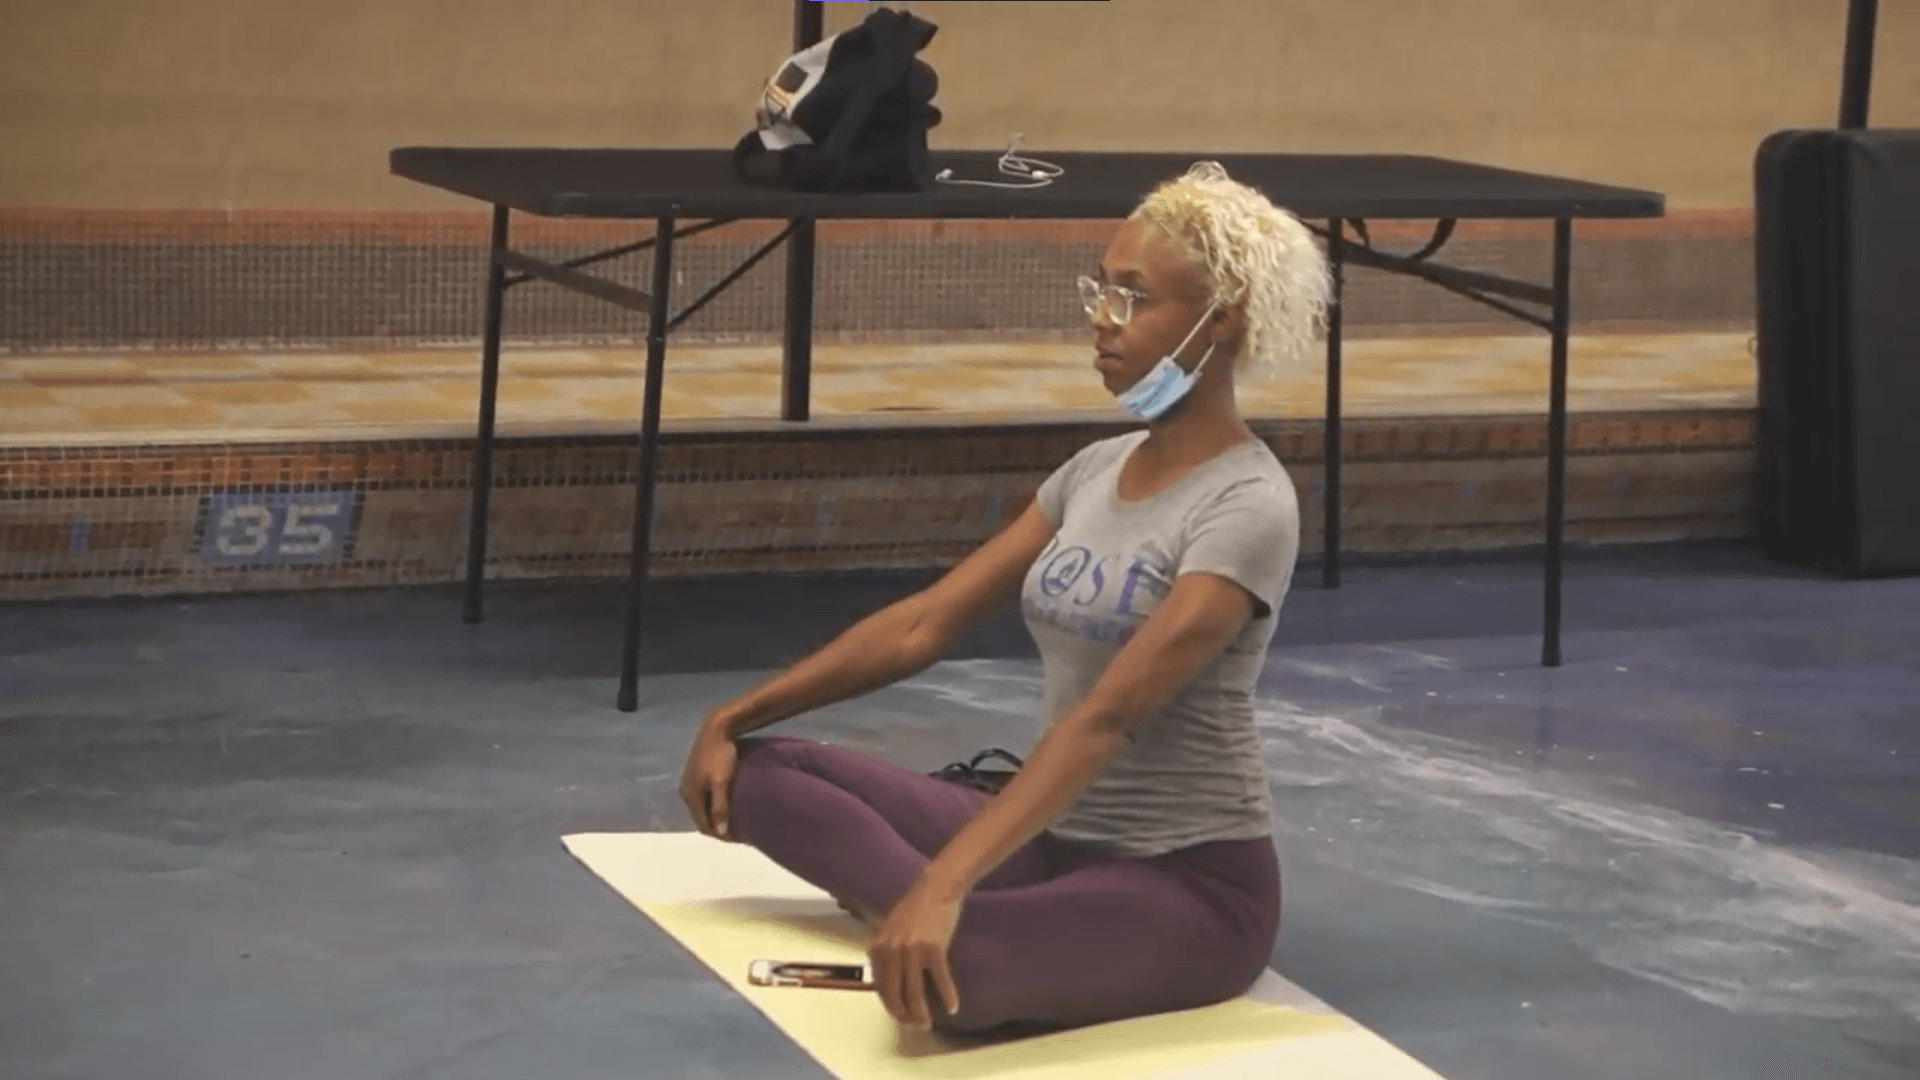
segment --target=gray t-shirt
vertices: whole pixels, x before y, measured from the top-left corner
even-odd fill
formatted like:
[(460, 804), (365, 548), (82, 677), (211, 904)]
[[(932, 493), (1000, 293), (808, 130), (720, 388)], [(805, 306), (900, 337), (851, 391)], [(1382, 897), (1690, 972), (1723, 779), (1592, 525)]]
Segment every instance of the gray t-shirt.
[(1295, 489), (1283, 466), (1264, 444), (1253, 438), (1191, 470), (1173, 486), (1141, 501), (1123, 501), (1115, 488), (1122, 464), (1148, 433), (1143, 430), (1092, 443), (1055, 471), (1040, 488), (1035, 501), (1057, 534), (1028, 572), (1022, 591), (1023, 614), (1043, 660), (1045, 722), (1050, 725), (1080, 702), (1180, 575), (1203, 570), (1240, 583), (1258, 599), (1251, 619), (1221, 657), (1200, 672), (1151, 719), (1049, 831), (1066, 839), (1097, 842), (1127, 854), (1147, 857), (1214, 840), (1266, 838), (1273, 830), (1271, 797), (1253, 712), (1253, 693), (1296, 560), (1299, 524)]

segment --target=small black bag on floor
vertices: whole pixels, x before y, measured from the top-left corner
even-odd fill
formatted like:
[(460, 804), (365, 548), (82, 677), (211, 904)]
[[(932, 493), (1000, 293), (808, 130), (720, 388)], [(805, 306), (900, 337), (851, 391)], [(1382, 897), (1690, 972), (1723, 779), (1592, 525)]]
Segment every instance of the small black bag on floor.
[[(997, 794), (1008, 783), (1023, 764), (1021, 759), (1007, 751), (996, 747), (978, 753), (970, 762), (956, 762), (930, 774), (935, 778), (962, 784), (991, 795)], [(997, 757), (1012, 763), (1015, 770), (979, 769), (980, 762), (991, 757)]]
[(806, 192), (919, 191), (930, 185), (927, 133), (942, 117), (931, 103), (939, 83), (933, 68), (916, 56), (934, 37), (938, 27), (909, 13), (881, 7), (855, 27), (792, 55), (766, 84), (756, 114), (757, 129), (743, 137), (733, 150), (736, 172), (743, 180)]

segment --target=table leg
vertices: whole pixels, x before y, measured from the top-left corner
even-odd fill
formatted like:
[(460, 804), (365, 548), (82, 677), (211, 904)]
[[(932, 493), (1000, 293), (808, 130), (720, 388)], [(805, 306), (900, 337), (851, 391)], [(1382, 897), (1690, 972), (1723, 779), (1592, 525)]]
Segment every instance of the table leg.
[(794, 0), (793, 37), (793, 49), (797, 52), (817, 43), (822, 39), (824, 28), (824, 20), (821, 5), (811, 0)]
[[(795, 221), (794, 231), (787, 241), (786, 304), (783, 347), (782, 403), (781, 414), (783, 421), (806, 422), (810, 416), (811, 349), (815, 260), (815, 229), (813, 220), (802, 218)], [(793, 48), (796, 53), (821, 41), (824, 33), (823, 5), (809, 0), (794, 0)]]
[(814, 310), (815, 246), (815, 222), (802, 217), (796, 221), (794, 231), (787, 241), (786, 302), (783, 356), (782, 419), (789, 421), (808, 421), (810, 414), (811, 347)]
[(482, 598), (488, 531), (505, 278), (505, 268), (498, 256), (508, 244), (509, 207), (497, 204), (493, 211), (485, 301), (483, 359), (476, 443), (473, 454), (470, 499), (469, 547), (463, 621), (471, 625), (482, 621)]
[(632, 538), (631, 575), (625, 624), (621, 678), (616, 705), (620, 711), (636, 712), (642, 612), (650, 559), (653, 511), (658, 465), (659, 431), (665, 354), (669, 327), (669, 297), (675, 221), (670, 215), (658, 219), (649, 317), (647, 366), (645, 375), (640, 453), (636, 471), (636, 494)]
[(1549, 460), (1545, 605), (1542, 666), (1561, 666), (1561, 615), (1567, 445), (1567, 402), (1570, 289), (1571, 218), (1560, 218), (1555, 221), (1550, 407), (1548, 421), (1548, 456)]
[(1342, 302), (1344, 286), (1344, 225), (1337, 217), (1328, 224), (1328, 261), (1331, 274), (1332, 294), (1327, 310), (1326, 400), (1323, 463), (1323, 588), (1337, 588), (1340, 583), (1340, 553), (1341, 531), (1343, 434), (1341, 414), (1342, 328)]

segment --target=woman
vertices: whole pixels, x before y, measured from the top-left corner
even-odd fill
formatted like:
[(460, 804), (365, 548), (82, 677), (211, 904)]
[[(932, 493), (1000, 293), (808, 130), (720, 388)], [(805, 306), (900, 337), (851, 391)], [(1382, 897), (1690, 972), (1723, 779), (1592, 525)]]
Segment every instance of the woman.
[[(1292, 481), (1236, 409), (1235, 375), (1304, 357), (1330, 295), (1324, 257), (1300, 222), (1208, 161), (1151, 193), (1112, 238), (1096, 277), (1080, 279), (1102, 382), (1146, 429), (1091, 444), (1054, 472), (1021, 517), (929, 588), (877, 612), (774, 679), (709, 714), (692, 747), (680, 790), (702, 833), (754, 846), (876, 927), (870, 954), (875, 984), (890, 1015), (904, 1025), (965, 1033), (1011, 1024), (1076, 1026), (1217, 1003), (1245, 992), (1265, 968), (1279, 923), (1279, 882), (1266, 774), (1251, 699), (1296, 558), (1299, 519)], [(1044, 663), (1047, 730), (997, 797), (839, 748), (790, 738), (742, 737), (787, 717), (874, 690), (924, 670), (979, 616), (1018, 597)]]

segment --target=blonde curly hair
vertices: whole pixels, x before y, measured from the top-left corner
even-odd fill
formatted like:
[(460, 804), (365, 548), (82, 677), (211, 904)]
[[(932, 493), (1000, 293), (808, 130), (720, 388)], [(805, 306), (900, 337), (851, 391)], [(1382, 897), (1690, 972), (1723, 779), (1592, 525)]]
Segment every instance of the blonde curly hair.
[(1201, 272), (1209, 297), (1223, 305), (1246, 299), (1246, 330), (1234, 366), (1236, 373), (1265, 379), (1290, 374), (1304, 365), (1311, 345), (1321, 334), (1333, 292), (1326, 258), (1311, 232), (1292, 214), (1277, 207), (1258, 190), (1233, 180), (1218, 162), (1196, 162), (1184, 175), (1155, 187), (1128, 218), (1157, 227)]

